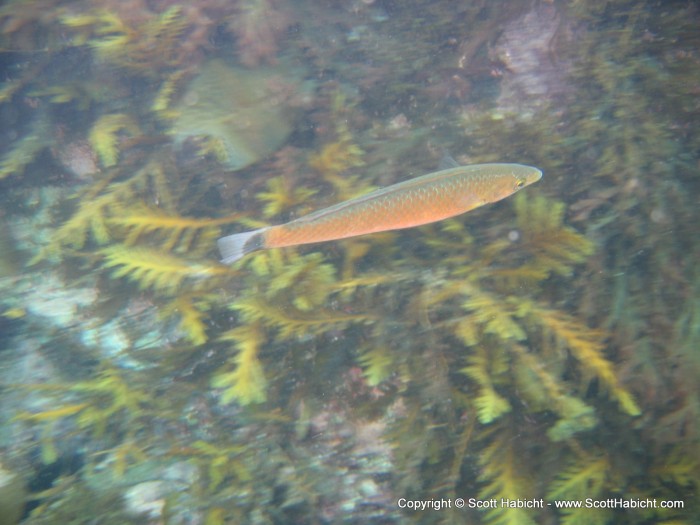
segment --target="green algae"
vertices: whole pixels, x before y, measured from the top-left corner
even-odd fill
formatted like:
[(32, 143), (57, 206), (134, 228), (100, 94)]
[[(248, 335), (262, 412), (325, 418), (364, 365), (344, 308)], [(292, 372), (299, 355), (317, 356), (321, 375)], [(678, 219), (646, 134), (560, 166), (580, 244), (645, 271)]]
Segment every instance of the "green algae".
[(207, 136), (215, 141), (214, 149), (220, 161), (233, 170), (238, 170), (250, 165), (272, 153), (282, 146), (293, 129), (293, 111), (288, 104), (283, 92), (291, 74), (283, 68), (260, 68), (253, 70), (229, 66), (219, 60), (213, 60), (203, 66), (201, 72), (190, 84), (186, 92), (175, 109), (177, 115), (171, 131), (178, 145), (190, 136)]

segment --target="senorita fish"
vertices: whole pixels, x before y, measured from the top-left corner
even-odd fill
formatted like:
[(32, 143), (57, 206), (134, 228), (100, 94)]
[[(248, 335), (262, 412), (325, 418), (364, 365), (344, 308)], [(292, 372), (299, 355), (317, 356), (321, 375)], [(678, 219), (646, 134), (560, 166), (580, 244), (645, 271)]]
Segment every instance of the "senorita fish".
[(218, 239), (218, 246), (224, 263), (231, 263), (256, 250), (306, 244), (352, 237), (371, 233), (412, 227), (434, 222), (464, 213), (486, 204), (498, 201), (539, 180), (543, 174), (539, 169), (523, 165), (500, 163), (459, 166), (452, 160), (443, 160), (443, 165), (450, 163), (448, 168), (380, 189), (307, 215), (287, 223), (231, 235)]

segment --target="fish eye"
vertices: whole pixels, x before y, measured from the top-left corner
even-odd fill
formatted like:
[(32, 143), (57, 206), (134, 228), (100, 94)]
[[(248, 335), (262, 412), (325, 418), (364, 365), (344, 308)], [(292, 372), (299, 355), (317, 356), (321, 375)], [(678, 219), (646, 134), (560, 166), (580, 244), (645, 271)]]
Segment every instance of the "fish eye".
[(522, 179), (517, 179), (515, 185), (517, 189), (524, 187), (525, 183), (526, 182)]

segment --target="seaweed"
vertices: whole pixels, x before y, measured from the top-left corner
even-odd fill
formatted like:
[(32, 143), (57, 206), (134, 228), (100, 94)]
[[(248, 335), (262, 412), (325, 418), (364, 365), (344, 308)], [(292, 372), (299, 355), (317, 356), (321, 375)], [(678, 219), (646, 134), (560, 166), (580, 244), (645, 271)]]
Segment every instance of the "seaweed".
[(153, 75), (163, 68), (176, 65), (179, 57), (176, 43), (186, 28), (187, 20), (183, 15), (181, 6), (174, 5), (159, 14), (152, 13), (136, 24), (125, 20), (122, 14), (105, 9), (94, 9), (79, 14), (69, 13), (62, 16), (61, 21), (65, 26), (75, 31), (75, 45), (88, 45), (95, 53), (98, 59), (146, 75)]
[[(224, 447), (218, 444), (210, 443), (200, 440), (193, 442), (190, 448), (193, 452), (186, 455), (192, 457), (206, 469), (208, 480), (208, 489), (213, 492), (218, 489), (225, 479), (233, 477), (241, 481), (248, 481), (252, 476), (243, 463), (237, 459), (245, 449), (239, 445)], [(208, 520), (215, 519), (214, 514), (210, 512)]]
[(261, 192), (256, 195), (256, 199), (265, 203), (262, 213), (265, 218), (270, 218), (289, 211), (308, 202), (310, 198), (316, 194), (318, 190), (293, 185), (290, 179), (282, 176), (270, 179), (267, 183), (267, 191)]
[(43, 428), (40, 441), (40, 453), (41, 461), (45, 464), (52, 464), (57, 460), (58, 454), (53, 436), (54, 430), (54, 423), (68, 417), (74, 416), (88, 407), (88, 403), (78, 403), (76, 404), (66, 405), (56, 408), (34, 413), (26, 412), (21, 412), (15, 415), (13, 419), (19, 421), (24, 421), (42, 424)]
[(100, 159), (104, 167), (111, 167), (117, 164), (119, 152), (119, 132), (123, 131), (133, 136), (140, 134), (137, 124), (128, 115), (122, 114), (110, 114), (101, 116), (95, 123), (90, 131), (89, 136), (90, 142)]
[(19, 140), (15, 144), (13, 149), (5, 154), (0, 161), (0, 180), (1, 180), (11, 175), (22, 174), (27, 166), (34, 161), (39, 153), (49, 145), (49, 125), (45, 118), (37, 118), (31, 124), (29, 131)]
[(180, 84), (187, 74), (186, 70), (179, 69), (168, 75), (162, 83), (151, 104), (151, 110), (161, 118), (166, 119), (176, 118), (177, 112), (172, 109), (172, 103)]
[(69, 247), (77, 249), (83, 248), (90, 238), (100, 245), (106, 244), (112, 239), (106, 220), (108, 215), (121, 209), (121, 205), (115, 197), (117, 193), (110, 193), (99, 197), (93, 201), (87, 200), (82, 201), (77, 211), (57, 229), (48, 244), (32, 258), (29, 264), (34, 264), (45, 258), (57, 259), (66, 254), (64, 248)]
[(118, 169), (85, 189), (81, 190), (74, 195), (77, 205), (68, 219), (53, 231), (49, 240), (32, 259), (30, 264), (34, 264), (44, 259), (59, 259), (70, 254), (65, 248), (81, 249), (87, 246), (91, 240), (99, 246), (103, 246), (114, 240), (110, 226), (110, 219), (127, 214), (126, 210), (132, 206), (141, 211), (146, 206), (139, 197), (152, 191), (166, 207), (173, 207), (173, 196), (163, 171), (163, 166), (151, 161), (126, 180), (111, 181), (120, 174)]
[(349, 314), (322, 307), (327, 301), (330, 295), (336, 292), (336, 270), (332, 265), (323, 262), (322, 254), (314, 253), (302, 256), (290, 251), (275, 251), (259, 254), (250, 258), (249, 265), (262, 281), (258, 287), (247, 290), (229, 305), (247, 323), (258, 321), (276, 330), (278, 339), (285, 339), (302, 336), (306, 334), (317, 334), (356, 322), (366, 322), (373, 317), (367, 314)]
[[(365, 152), (354, 142), (351, 131), (344, 117), (351, 110), (353, 105), (348, 103), (342, 92), (338, 91), (333, 96), (331, 102), (331, 118), (334, 128), (334, 140), (325, 142), (320, 151), (311, 154), (308, 159), (308, 164), (322, 175), (327, 180), (332, 181), (337, 180), (338, 176), (350, 169), (366, 165), (363, 159)], [(340, 199), (351, 198), (344, 192), (340, 194)]]
[(186, 284), (191, 288), (202, 287), (202, 282), (215, 277), (230, 275), (231, 271), (227, 267), (209, 265), (189, 260), (163, 252), (141, 247), (132, 247), (116, 244), (100, 250), (99, 254), (103, 257), (103, 267), (112, 269), (111, 276), (115, 278), (125, 277), (137, 283), (140, 289), (151, 289), (171, 294), (175, 293)]
[(218, 227), (239, 220), (241, 215), (237, 214), (217, 219), (206, 219), (169, 214), (162, 210), (151, 208), (145, 206), (141, 207), (135, 206), (108, 218), (108, 224), (120, 227), (123, 231), (122, 235), (124, 244), (130, 246), (146, 240), (157, 242), (161, 250), (168, 252), (186, 253), (192, 256), (197, 256), (208, 250), (217, 237), (222, 234)]
[(337, 141), (328, 143), (317, 153), (311, 155), (308, 162), (310, 166), (325, 176), (331, 178), (336, 176), (351, 168), (359, 167), (365, 165), (362, 160), (363, 150), (353, 143), (349, 130), (343, 125), (339, 125), (339, 129), (335, 131), (338, 135)]
[(178, 326), (185, 335), (186, 339), (194, 346), (200, 346), (208, 341), (207, 330), (207, 312), (216, 298), (214, 294), (208, 293), (203, 293), (192, 292), (188, 293), (181, 293), (163, 307), (160, 314), (165, 318), (169, 318), (175, 316), (179, 318)]
[(501, 358), (500, 363), (494, 363), (486, 357), (485, 352), (483, 348), (479, 349), (467, 359), (469, 365), (459, 370), (479, 385), (479, 393), (473, 402), (476, 408), (479, 421), (483, 424), (489, 424), (512, 409), (511, 405), (508, 400), (499, 394), (496, 390), (493, 383), (496, 372), (491, 368), (503, 367), (505, 360)]
[(628, 391), (621, 386), (611, 363), (602, 353), (604, 346), (602, 334), (591, 330), (560, 312), (538, 307), (532, 310), (533, 319), (553, 338), (555, 343), (570, 349), (575, 358), (610, 391), (611, 396), (615, 398), (624, 412), (632, 416), (639, 416), (641, 412), (634, 399)]
[(264, 335), (258, 324), (249, 324), (244, 326), (230, 330), (221, 336), (221, 341), (232, 341), (237, 351), (232, 361), (235, 366), (234, 370), (230, 371), (219, 372), (213, 376), (211, 383), (214, 388), (223, 389), (220, 400), (225, 405), (235, 400), (244, 405), (264, 402), (266, 398), (266, 380), (258, 355), (260, 346), (265, 340)]
[(394, 363), (391, 353), (386, 348), (380, 347), (370, 347), (369, 349), (361, 353), (358, 358), (358, 362), (363, 369), (363, 373), (369, 386), (374, 387), (381, 383), (391, 375)]
[[(23, 412), (16, 415), (15, 419), (42, 425), (41, 455), (42, 461), (46, 464), (54, 463), (59, 458), (52, 436), (54, 432), (53, 427), (59, 421), (70, 418), (77, 428), (90, 431), (95, 439), (107, 438), (108, 429), (118, 428), (120, 432), (127, 436), (132, 436), (138, 427), (132, 425), (135, 420), (144, 416), (155, 404), (150, 393), (126, 381), (122, 372), (105, 365), (93, 378), (70, 385), (55, 384), (49, 385), (23, 385), (29, 390), (35, 389), (57, 392), (63, 391), (73, 393), (84, 402), (67, 404), (41, 411), (31, 413)], [(119, 440), (127, 444), (130, 440), (128, 437)], [(125, 453), (130, 447), (121, 443)]]
[[(483, 484), (478, 497), (485, 501), (493, 499), (511, 501), (524, 501), (533, 498), (532, 485), (528, 481), (527, 470), (519, 459), (519, 455), (512, 441), (507, 439), (508, 433), (502, 432), (492, 436), (491, 442), (482, 450), (479, 461), (482, 470), (479, 476)], [(532, 524), (536, 523), (529, 512), (525, 509), (507, 505), (497, 505), (486, 511), (486, 522), (501, 525), (507, 525)]]
[(561, 275), (569, 275), (574, 265), (579, 264), (587, 260), (594, 251), (594, 246), (591, 241), (563, 223), (565, 206), (563, 202), (555, 202), (542, 196), (530, 196), (520, 193), (514, 197), (514, 202), (518, 225), (523, 234), (523, 244), (535, 260), (532, 269), (536, 268), (538, 272), (554, 273)]
[[(592, 454), (583, 454), (572, 462), (561, 471), (555, 480), (550, 483), (547, 494), (547, 499), (551, 501), (557, 500), (582, 501), (587, 499), (596, 500), (601, 498), (608, 482), (608, 478), (611, 467), (607, 458), (594, 453)], [(562, 513), (561, 524), (572, 525), (602, 523), (608, 523), (612, 516), (608, 509), (600, 508), (563, 508)]]
[(338, 329), (353, 323), (362, 323), (371, 320), (372, 316), (365, 314), (350, 314), (342, 313), (331, 310), (316, 310), (310, 313), (295, 309), (291, 311), (277, 304), (263, 300), (250, 297), (237, 300), (230, 308), (239, 313), (242, 319), (247, 323), (260, 320), (275, 330), (279, 339), (286, 339), (303, 336), (307, 334), (320, 334), (334, 329)]

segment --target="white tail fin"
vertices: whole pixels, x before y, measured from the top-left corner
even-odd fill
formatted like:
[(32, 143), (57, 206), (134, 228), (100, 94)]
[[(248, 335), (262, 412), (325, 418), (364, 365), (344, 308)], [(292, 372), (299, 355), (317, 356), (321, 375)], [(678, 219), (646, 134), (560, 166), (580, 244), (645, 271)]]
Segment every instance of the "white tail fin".
[(225, 264), (229, 264), (238, 260), (250, 252), (264, 248), (264, 238), (263, 233), (268, 228), (261, 228), (261, 229), (235, 234), (218, 239), (217, 244), (222, 258), (221, 262)]

